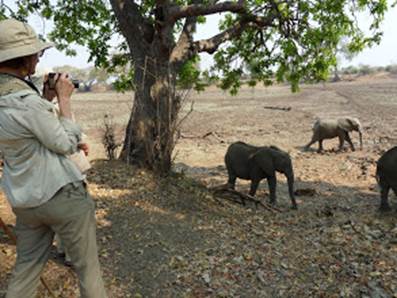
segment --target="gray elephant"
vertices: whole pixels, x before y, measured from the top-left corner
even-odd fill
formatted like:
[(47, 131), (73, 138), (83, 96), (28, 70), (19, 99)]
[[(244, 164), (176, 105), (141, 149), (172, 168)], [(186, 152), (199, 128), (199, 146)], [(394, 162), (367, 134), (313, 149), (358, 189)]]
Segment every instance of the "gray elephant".
[(268, 182), (270, 194), (270, 202), (275, 205), (276, 201), (276, 186), (277, 182), (276, 177), (276, 172), (284, 173), (287, 179), (289, 194), (292, 204), (292, 209), (298, 209), (294, 195), (294, 174), (291, 159), (288, 153), (285, 152), (274, 146), (266, 147), (257, 147), (241, 142), (237, 142), (230, 145), (225, 156), (225, 162), (228, 173), (228, 186), (234, 190), (236, 178), (251, 180), (251, 185), (249, 195), (254, 196), (261, 180), (266, 178)]
[(380, 188), (381, 195), (381, 199), (380, 210), (383, 211), (387, 211), (391, 209), (388, 200), (388, 196), (390, 187), (397, 196), (397, 147), (393, 147), (383, 154), (380, 158), (377, 163), (376, 177), (378, 184)]
[(322, 145), (324, 139), (331, 139), (337, 137), (339, 138), (339, 146), (338, 150), (341, 151), (345, 140), (348, 142), (352, 150), (352, 151), (356, 151), (349, 135), (349, 132), (353, 131), (357, 131), (359, 134), (360, 145), (360, 149), (362, 149), (362, 127), (360, 121), (356, 118), (349, 117), (345, 117), (334, 120), (322, 119), (316, 120), (313, 126), (313, 135), (311, 141), (304, 147), (307, 151), (311, 145), (318, 141), (319, 145), (318, 152), (323, 151), (323, 143)]

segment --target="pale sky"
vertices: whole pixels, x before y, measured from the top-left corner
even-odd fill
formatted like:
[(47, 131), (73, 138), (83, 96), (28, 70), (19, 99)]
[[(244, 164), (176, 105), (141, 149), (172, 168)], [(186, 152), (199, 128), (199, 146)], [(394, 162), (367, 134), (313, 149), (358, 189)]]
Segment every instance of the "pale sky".
[[(384, 66), (392, 64), (397, 64), (397, 6), (388, 10), (382, 27), (384, 34), (383, 38), (380, 44), (364, 50), (351, 61), (342, 61), (342, 67), (349, 65), (356, 65), (364, 64), (374, 66)], [(77, 47), (78, 55), (74, 57), (69, 57), (55, 49), (49, 49), (41, 60), (39, 66), (42, 71), (48, 71), (57, 66), (69, 65), (81, 68), (84, 68), (94, 64), (88, 62), (89, 53), (83, 48)], [(194, 39), (201, 39), (210, 37), (217, 33), (218, 24), (220, 17), (216, 15), (207, 18), (207, 23), (199, 26)], [(49, 32), (51, 28), (48, 24), (44, 27), (41, 19), (37, 17), (29, 20), (30, 24), (34, 27), (38, 33)], [(212, 57), (207, 54), (201, 54), (201, 68), (207, 68), (212, 62)], [(365, 25), (366, 20), (365, 17), (361, 19)], [(5, 1), (6, 3), (11, 1)]]

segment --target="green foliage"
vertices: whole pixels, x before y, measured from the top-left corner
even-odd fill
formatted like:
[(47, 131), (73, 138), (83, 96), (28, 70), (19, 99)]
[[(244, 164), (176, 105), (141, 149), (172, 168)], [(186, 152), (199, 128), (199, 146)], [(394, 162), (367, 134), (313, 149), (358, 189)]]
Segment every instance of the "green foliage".
[[(265, 0), (246, 0), (246, 15), (228, 13), (220, 25), (221, 30), (230, 29), (238, 23), (246, 23), (251, 18), (270, 20), (269, 25), (261, 27), (252, 23), (239, 35), (221, 46), (214, 55), (216, 65), (207, 74), (200, 74), (195, 58), (185, 63), (178, 78), (178, 86), (185, 86), (194, 83), (195, 88), (200, 89), (204, 87), (198, 78), (218, 79), (221, 87), (236, 93), (241, 85), (240, 79), (248, 73), (250, 86), (254, 86), (258, 81), (268, 85), (275, 81), (290, 83), (294, 91), (298, 89), (299, 83), (303, 81), (315, 82), (325, 80), (337, 63), (336, 56), (340, 42), (343, 38), (347, 52), (354, 54), (369, 46), (379, 42), (382, 35), (379, 29), (388, 5), (387, 0), (328, 0), (316, 1), (300, 0), (287, 2), (276, 2)], [(13, 17), (24, 20), (31, 14), (37, 14), (54, 22), (54, 29), (48, 37), (55, 42), (58, 48), (71, 55), (77, 54), (70, 45), (77, 44), (87, 47), (90, 52), (90, 60), (95, 62), (95, 66), (107, 68), (109, 72), (120, 74), (115, 85), (117, 89), (133, 88), (133, 62), (131, 53), (135, 50), (129, 48), (123, 39), (115, 53), (110, 49), (111, 39), (115, 34), (120, 35), (115, 15), (108, 1), (102, 0), (59, 0), (55, 1), (45, 0), (15, 0), (17, 11), (12, 11), (4, 6), (0, 6), (0, 17)], [(154, 20), (158, 1), (135, 1), (143, 18), (155, 27)], [(366, 13), (371, 22), (370, 26), (371, 32), (368, 37), (360, 28), (356, 17), (361, 13)], [(174, 37), (177, 41), (184, 20), (179, 20), (174, 27)], [(174, 0), (171, 5), (183, 5), (195, 3), (191, 0)], [(199, 16), (196, 20), (200, 23), (205, 22), (205, 16)], [(202, 2), (209, 5), (210, 0)]]
[[(215, 56), (216, 65), (213, 70), (218, 69), (223, 88), (231, 88), (234, 93), (238, 84), (232, 80), (239, 80), (238, 74), (242, 68), (247, 69), (252, 80), (268, 84), (275, 80), (279, 82), (289, 81), (293, 91), (298, 90), (298, 85), (302, 80), (312, 82), (325, 80), (329, 74), (329, 70), (336, 66), (336, 56), (338, 44), (342, 38), (346, 40), (346, 46), (350, 53), (354, 54), (375, 43), (379, 43), (381, 35), (379, 28), (387, 7), (387, 1), (368, 1), (364, 0), (356, 2), (345, 0), (297, 1), (288, 6), (283, 4), (271, 9), (265, 9), (268, 5), (268, 1), (257, 0), (248, 2), (251, 11), (255, 11), (257, 16), (265, 18), (275, 14), (279, 16), (272, 25), (259, 30), (254, 26), (232, 41), (227, 47), (223, 47)], [(371, 36), (366, 36), (356, 22), (357, 13), (367, 11), (372, 18), (371, 29)], [(224, 29), (231, 28), (237, 22), (241, 21), (241, 17), (229, 14), (220, 26)]]
[(127, 73), (119, 75), (116, 81), (114, 83), (113, 81), (113, 86), (115, 89), (116, 90), (122, 92), (129, 90), (134, 90), (135, 88), (134, 83), (133, 85), (134, 79), (134, 72), (131, 70)]
[(76, 52), (69, 47), (74, 44), (85, 46), (89, 50), (90, 54), (89, 61), (94, 61), (96, 66), (107, 66), (109, 43), (112, 36), (117, 31), (115, 17), (108, 3), (101, 0), (83, 0), (79, 1), (69, 0), (62, 1), (38, 0), (33, 1), (25, 0), (19, 0), (15, 1), (17, 11), (9, 13), (9, 16), (25, 21), (30, 14), (36, 14), (54, 22), (54, 30), (49, 34), (49, 38), (56, 43), (58, 50), (65, 50), (68, 55), (76, 55)]
[(199, 66), (200, 59), (198, 55), (189, 60), (183, 65), (181, 70), (178, 74), (177, 81), (177, 86), (180, 88), (184, 89), (188, 89), (192, 88), (196, 90), (197, 91), (203, 91), (207, 84), (200, 79), (200, 74), (201, 74), (198, 64)]

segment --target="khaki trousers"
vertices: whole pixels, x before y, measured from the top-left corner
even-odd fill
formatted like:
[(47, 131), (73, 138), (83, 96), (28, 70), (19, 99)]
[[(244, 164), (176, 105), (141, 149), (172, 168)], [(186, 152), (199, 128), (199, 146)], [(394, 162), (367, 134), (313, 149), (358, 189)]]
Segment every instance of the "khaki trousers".
[(101, 275), (97, 249), (96, 238), (95, 204), (88, 193), (83, 182), (75, 182), (66, 185), (57, 192), (52, 199), (40, 206), (33, 208), (13, 208), (16, 218), (17, 254), (16, 263), (7, 293), (6, 298), (35, 298), (40, 276), (44, 267), (48, 260), (53, 241), (54, 233), (58, 234), (70, 255), (71, 260), (78, 277), (81, 297), (92, 298), (107, 298)]

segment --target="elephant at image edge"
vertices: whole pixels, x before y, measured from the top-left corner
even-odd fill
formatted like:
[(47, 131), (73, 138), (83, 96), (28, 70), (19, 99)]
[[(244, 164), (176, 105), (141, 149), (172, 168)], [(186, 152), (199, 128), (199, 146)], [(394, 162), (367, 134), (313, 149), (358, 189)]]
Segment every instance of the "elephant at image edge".
[(362, 149), (362, 127), (360, 122), (357, 118), (347, 117), (344, 118), (340, 118), (335, 120), (321, 119), (316, 120), (313, 126), (313, 135), (311, 140), (305, 147), (306, 151), (313, 144), (318, 141), (319, 145), (318, 152), (321, 152), (323, 149), (323, 145), (322, 143), (324, 139), (331, 139), (337, 137), (339, 138), (339, 146), (338, 150), (341, 150), (343, 146), (345, 140), (348, 142), (353, 152), (355, 149), (348, 132), (357, 131), (359, 134), (360, 145), (360, 149)]
[(388, 196), (390, 187), (397, 196), (397, 146), (390, 149), (383, 154), (379, 159), (377, 163), (376, 176), (377, 181), (380, 188), (381, 195), (381, 199), (380, 210), (383, 211), (387, 211), (391, 209), (388, 200)]
[(288, 153), (285, 152), (274, 146), (266, 147), (257, 147), (241, 142), (237, 142), (230, 145), (225, 156), (225, 162), (228, 173), (228, 186), (234, 189), (236, 180), (238, 178), (252, 181), (249, 194), (253, 197), (261, 180), (266, 178), (268, 182), (270, 195), (270, 202), (275, 205), (276, 201), (276, 186), (277, 182), (276, 177), (276, 172), (281, 172), (286, 176), (288, 185), (289, 194), (292, 204), (292, 209), (298, 209), (294, 195), (294, 174), (291, 159)]

